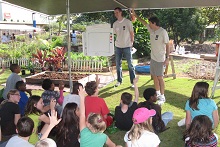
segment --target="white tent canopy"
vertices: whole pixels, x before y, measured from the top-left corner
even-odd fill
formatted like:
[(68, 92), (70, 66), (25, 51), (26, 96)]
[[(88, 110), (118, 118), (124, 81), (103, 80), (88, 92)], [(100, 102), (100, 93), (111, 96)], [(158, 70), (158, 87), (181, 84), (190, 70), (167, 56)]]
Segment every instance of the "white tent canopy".
[[(69, 0), (70, 12), (71, 13), (79, 13), (94, 12), (107, 11), (111, 11), (116, 7), (141, 9), (147, 9), (168, 8), (180, 8), (193, 7), (214, 6), (220, 6), (220, 0)], [(67, 6), (66, 5), (67, 1), (65, 0), (4, 0), (4, 1), (17, 5), (33, 10), (44, 13), (49, 15), (66, 14), (66, 10)]]
[(0, 24), (0, 30), (15, 30), (30, 31), (34, 31), (32, 30), (40, 31), (41, 29), (33, 27), (26, 25), (21, 25), (7, 24)]

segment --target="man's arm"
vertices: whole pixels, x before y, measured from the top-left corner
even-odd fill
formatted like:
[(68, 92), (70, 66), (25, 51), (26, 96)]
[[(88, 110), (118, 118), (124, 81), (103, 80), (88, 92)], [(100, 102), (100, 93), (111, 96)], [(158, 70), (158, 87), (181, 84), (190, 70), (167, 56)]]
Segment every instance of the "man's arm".
[(141, 18), (135, 13), (134, 9), (132, 9), (131, 13), (132, 11), (132, 15), (134, 15), (143, 25), (147, 26), (148, 24), (145, 20)]
[(169, 47), (169, 43), (166, 43), (166, 53), (165, 57), (166, 55), (165, 63), (164, 63), (167, 67), (169, 63), (169, 56), (170, 52)]
[(133, 46), (134, 38), (134, 31), (132, 31), (134, 30), (130, 31), (131, 42)]

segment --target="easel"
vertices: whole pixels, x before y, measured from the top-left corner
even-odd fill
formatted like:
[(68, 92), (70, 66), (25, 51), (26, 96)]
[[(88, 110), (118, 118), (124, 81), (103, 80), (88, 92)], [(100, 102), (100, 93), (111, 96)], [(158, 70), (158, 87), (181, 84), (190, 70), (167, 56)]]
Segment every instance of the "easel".
[(216, 70), (215, 74), (214, 81), (212, 89), (211, 98), (215, 97), (214, 96), (215, 91), (216, 89), (220, 89), (220, 85), (217, 85), (220, 77), (220, 64), (219, 66), (220, 62), (219, 59), (220, 61), (220, 42), (216, 42), (216, 46), (218, 47), (218, 49), (216, 48), (216, 51), (218, 55), (216, 65)]

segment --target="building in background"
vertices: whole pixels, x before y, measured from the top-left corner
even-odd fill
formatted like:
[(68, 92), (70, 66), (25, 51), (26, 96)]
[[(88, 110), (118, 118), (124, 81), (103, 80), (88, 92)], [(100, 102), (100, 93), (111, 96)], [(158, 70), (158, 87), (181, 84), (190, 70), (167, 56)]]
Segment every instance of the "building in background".
[(18, 28), (16, 30), (1, 30), (1, 27), (0, 30), (0, 37), (3, 32), (3, 31), (6, 32), (12, 33), (12, 32), (16, 34), (24, 32), (26, 30), (19, 30), (19, 25), (25, 25), (29, 26), (33, 26), (33, 17), (36, 21), (36, 26), (37, 28), (41, 28), (45, 25), (49, 24), (48, 15), (41, 13), (28, 9), (15, 5), (9, 3), (2, 0), (0, 0), (0, 24), (13, 25)]

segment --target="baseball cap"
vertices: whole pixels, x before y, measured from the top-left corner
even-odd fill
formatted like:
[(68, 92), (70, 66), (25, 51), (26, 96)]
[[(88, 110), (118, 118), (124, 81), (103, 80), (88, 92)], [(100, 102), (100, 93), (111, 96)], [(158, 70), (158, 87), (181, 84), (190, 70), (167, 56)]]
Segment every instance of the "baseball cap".
[(139, 108), (135, 110), (133, 116), (133, 120), (134, 124), (137, 124), (145, 122), (146, 120), (152, 116), (154, 116), (156, 113), (157, 112), (153, 109), (149, 110), (146, 108)]

